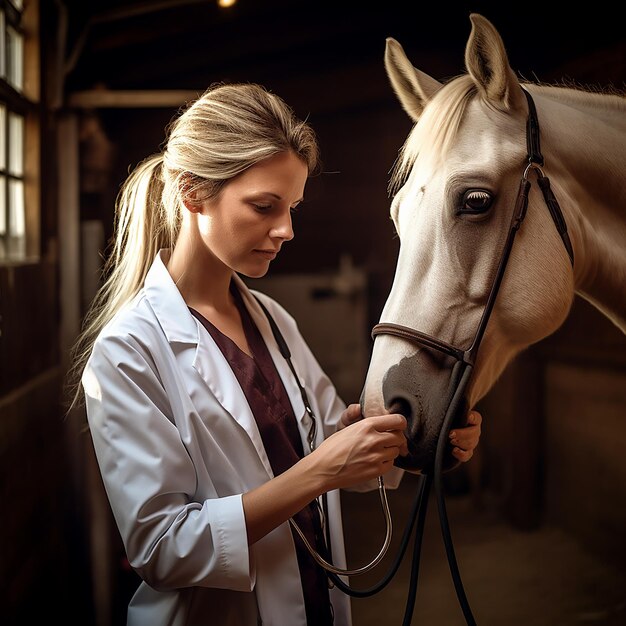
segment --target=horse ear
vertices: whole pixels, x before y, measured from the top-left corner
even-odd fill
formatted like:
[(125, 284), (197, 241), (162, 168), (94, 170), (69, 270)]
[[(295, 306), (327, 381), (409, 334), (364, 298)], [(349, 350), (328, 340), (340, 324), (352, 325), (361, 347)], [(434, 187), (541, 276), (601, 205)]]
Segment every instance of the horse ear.
[(523, 108), (526, 104), (519, 81), (510, 66), (504, 45), (501, 36), (491, 22), (481, 15), (472, 12), (470, 16), (472, 28), (465, 50), (465, 59), (466, 69), (474, 81), (481, 95), (490, 102), (505, 109), (512, 109)]
[(399, 42), (389, 36), (386, 40), (386, 46), (384, 62), (387, 74), (393, 89), (403, 108), (414, 121), (418, 120), (426, 104), (442, 86), (441, 83), (412, 66)]

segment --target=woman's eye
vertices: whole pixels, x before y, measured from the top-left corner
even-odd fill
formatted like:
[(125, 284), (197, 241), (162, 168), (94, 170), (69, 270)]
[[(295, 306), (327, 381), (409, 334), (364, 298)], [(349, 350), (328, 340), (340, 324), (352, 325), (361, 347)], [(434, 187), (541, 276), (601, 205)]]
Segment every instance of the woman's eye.
[(494, 197), (491, 192), (483, 189), (469, 189), (464, 193), (459, 207), (456, 212), (458, 216), (460, 214), (479, 215), (486, 213), (491, 207), (493, 203)]
[[(257, 212), (262, 213), (268, 213), (276, 210), (278, 211), (283, 209), (277, 205), (269, 204), (252, 203), (252, 205)], [(293, 213), (299, 210), (299, 204), (289, 207), (290, 212)]]

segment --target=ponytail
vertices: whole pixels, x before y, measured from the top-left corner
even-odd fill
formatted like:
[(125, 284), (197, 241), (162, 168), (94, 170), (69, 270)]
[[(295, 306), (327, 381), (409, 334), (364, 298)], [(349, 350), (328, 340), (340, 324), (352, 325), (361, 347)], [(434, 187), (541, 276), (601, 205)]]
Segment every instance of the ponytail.
[(141, 288), (155, 256), (160, 249), (173, 246), (178, 230), (178, 211), (165, 207), (163, 203), (164, 184), (162, 175), (163, 155), (157, 154), (146, 159), (138, 165), (126, 180), (118, 196), (116, 204), (115, 235), (111, 252), (104, 266), (103, 273), (104, 282), (97, 293), (84, 319), (82, 331), (72, 351), (72, 365), (68, 376), (70, 402), (68, 411), (82, 403), (81, 376), (96, 338), (102, 329), (124, 305), (132, 299)]
[(162, 155), (153, 155), (140, 163), (128, 178), (122, 187), (116, 204), (115, 238), (113, 248), (105, 266), (105, 274), (109, 274), (101, 293), (110, 319), (117, 311), (139, 291), (158, 250), (171, 245), (172, 228), (167, 223), (162, 201), (163, 191), (163, 181), (161, 175)]

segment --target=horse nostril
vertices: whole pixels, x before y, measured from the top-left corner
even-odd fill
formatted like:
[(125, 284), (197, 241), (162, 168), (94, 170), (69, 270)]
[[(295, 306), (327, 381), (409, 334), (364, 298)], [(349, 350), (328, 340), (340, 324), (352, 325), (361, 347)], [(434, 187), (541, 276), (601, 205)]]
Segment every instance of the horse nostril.
[(391, 413), (395, 413), (403, 415), (407, 421), (407, 426), (404, 432), (407, 439), (407, 443), (410, 457), (414, 458), (419, 452), (419, 444), (422, 433), (422, 425), (420, 415), (419, 406), (415, 406), (416, 398), (412, 403), (410, 397), (401, 397), (395, 396), (390, 402), (387, 410)]
[(414, 398), (412, 402), (410, 397), (401, 397), (395, 396), (390, 403), (388, 409), (389, 413), (397, 413), (403, 415), (407, 421), (407, 426), (405, 434), (409, 440), (409, 446), (411, 450), (415, 450), (415, 446), (421, 435), (422, 431), (422, 426), (420, 416), (420, 409), (418, 400)]
[(411, 405), (406, 399), (400, 398), (394, 398), (387, 409), (389, 413), (400, 414), (404, 416), (408, 421), (411, 417), (412, 413)]

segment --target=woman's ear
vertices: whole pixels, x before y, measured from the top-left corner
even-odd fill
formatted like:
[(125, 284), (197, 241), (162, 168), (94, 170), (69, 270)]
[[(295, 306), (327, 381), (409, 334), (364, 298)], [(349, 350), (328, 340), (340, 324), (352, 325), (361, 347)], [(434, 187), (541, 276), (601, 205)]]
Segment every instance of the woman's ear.
[(182, 197), (182, 202), (186, 209), (190, 212), (196, 214), (201, 213), (202, 209), (202, 203), (191, 197), (196, 194), (193, 192), (187, 194)]
[(179, 191), (182, 203), (185, 207), (188, 210), (192, 213), (200, 213), (202, 210), (202, 202), (200, 198), (199, 190), (198, 186), (193, 184), (192, 176), (189, 174), (184, 174), (180, 177), (179, 186)]

